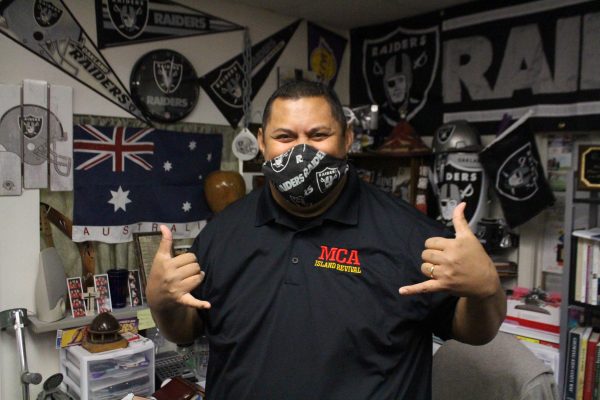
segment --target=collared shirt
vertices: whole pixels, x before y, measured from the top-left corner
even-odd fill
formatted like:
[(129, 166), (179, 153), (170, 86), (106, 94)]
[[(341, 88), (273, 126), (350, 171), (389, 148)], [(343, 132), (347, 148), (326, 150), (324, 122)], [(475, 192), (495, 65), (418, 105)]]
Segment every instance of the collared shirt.
[(194, 246), (199, 262), (206, 275), (204, 282), (193, 292), (196, 297), (211, 302), (211, 309), (200, 311), (211, 344), (206, 392), (209, 399), (287, 399), (392, 399), (429, 400), (431, 395), (432, 332), (443, 338), (449, 338), (457, 298), (442, 293), (399, 296), (399, 287), (420, 282), (426, 279), (420, 270), (422, 252), (426, 238), (444, 235), (444, 228), (417, 211), (414, 207), (359, 180), (351, 167), (346, 185), (335, 204), (319, 217), (307, 220), (292, 216), (275, 203), (267, 185), (230, 206), (214, 218), (199, 235)]

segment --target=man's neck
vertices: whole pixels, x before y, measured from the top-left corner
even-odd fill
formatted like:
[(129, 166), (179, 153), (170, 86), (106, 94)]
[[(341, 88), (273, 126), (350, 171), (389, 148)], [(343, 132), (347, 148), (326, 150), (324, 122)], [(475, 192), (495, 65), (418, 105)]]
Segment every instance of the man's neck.
[(270, 183), (270, 189), (273, 197), (277, 204), (278, 204), (286, 211), (295, 216), (303, 218), (312, 218), (321, 215), (336, 202), (344, 187), (347, 181), (347, 174), (344, 175), (340, 181), (326, 198), (311, 206), (307, 207), (301, 207), (291, 203), (284, 198), (274, 186)]

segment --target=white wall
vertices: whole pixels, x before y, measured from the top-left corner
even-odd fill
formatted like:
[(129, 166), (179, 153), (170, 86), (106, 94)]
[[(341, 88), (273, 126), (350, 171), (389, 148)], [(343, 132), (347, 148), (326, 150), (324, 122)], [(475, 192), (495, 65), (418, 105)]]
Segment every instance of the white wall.
[[(36, 191), (26, 191), (21, 197), (0, 197), (0, 311), (23, 306), (34, 313), (34, 286), (40, 248), (38, 207), (40, 194)], [(160, 48), (167, 48), (178, 51), (191, 61), (200, 77), (242, 51), (243, 38), (242, 31), (200, 36), (106, 49), (101, 52), (127, 87), (132, 67), (139, 57), (149, 51)], [(0, 83), (19, 84), (24, 78), (45, 80), (55, 84), (72, 86), (74, 90), (74, 113), (130, 117), (123, 110), (16, 44), (0, 35)], [(195, 0), (178, 0), (189, 6), (250, 28), (251, 42), (256, 43), (294, 21), (294, 19), (278, 15), (265, 11), (223, 1)], [(14, 334), (3, 331), (0, 335), (0, 400), (20, 399), (19, 368)], [(54, 348), (54, 334), (34, 335), (29, 330), (26, 334), (29, 370), (42, 373), (44, 379), (59, 371), (57, 352)], [(306, 31), (305, 24), (301, 24), (276, 65), (306, 69), (307, 61)], [(198, 105), (185, 121), (228, 125), (225, 119), (202, 90)], [(66, 0), (65, 2), (93, 40), (96, 36), (94, 1)], [(253, 101), (252, 122), (259, 122), (263, 106), (271, 92), (276, 88), (276, 70), (273, 71)], [(347, 48), (335, 89), (343, 102), (349, 102), (349, 48)], [(31, 399), (36, 397), (42, 386), (31, 386)]]

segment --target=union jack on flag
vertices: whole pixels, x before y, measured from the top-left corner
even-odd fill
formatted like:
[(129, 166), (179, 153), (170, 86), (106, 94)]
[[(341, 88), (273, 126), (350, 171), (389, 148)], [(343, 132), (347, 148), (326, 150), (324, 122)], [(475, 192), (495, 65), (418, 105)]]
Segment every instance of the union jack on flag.
[(80, 152), (93, 154), (94, 156), (85, 161), (76, 167), (79, 170), (88, 170), (107, 160), (112, 160), (112, 172), (123, 172), (125, 169), (125, 161), (126, 159), (134, 163), (147, 170), (152, 169), (152, 165), (141, 155), (154, 153), (154, 143), (141, 140), (154, 130), (153, 128), (131, 129), (127, 138), (125, 134), (128, 130), (124, 127), (115, 127), (107, 134), (91, 125), (80, 125), (81, 130), (91, 136), (91, 139), (78, 139), (74, 141), (74, 150)]
[(88, 125), (76, 125), (73, 130), (74, 148), (74, 182), (73, 241), (96, 240), (112, 243), (129, 241), (133, 232), (157, 231), (159, 223), (168, 225), (176, 238), (195, 237), (204, 222), (212, 214), (206, 202), (203, 189), (205, 177), (211, 172), (220, 168), (222, 145), (222, 136), (218, 134), (205, 134), (174, 132), (151, 128), (104, 127)]

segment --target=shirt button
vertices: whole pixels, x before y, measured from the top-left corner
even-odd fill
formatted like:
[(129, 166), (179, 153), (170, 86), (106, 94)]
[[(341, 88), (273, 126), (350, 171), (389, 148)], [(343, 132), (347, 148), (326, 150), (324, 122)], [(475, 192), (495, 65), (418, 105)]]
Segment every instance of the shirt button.
[(299, 258), (297, 257), (293, 257), (291, 260), (293, 264), (297, 264), (299, 262)]

